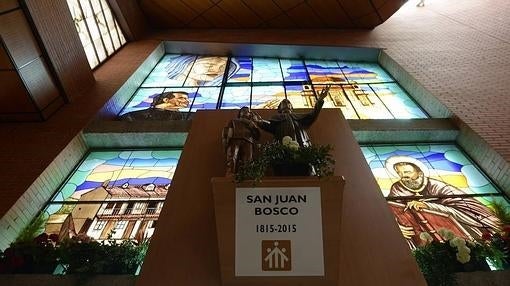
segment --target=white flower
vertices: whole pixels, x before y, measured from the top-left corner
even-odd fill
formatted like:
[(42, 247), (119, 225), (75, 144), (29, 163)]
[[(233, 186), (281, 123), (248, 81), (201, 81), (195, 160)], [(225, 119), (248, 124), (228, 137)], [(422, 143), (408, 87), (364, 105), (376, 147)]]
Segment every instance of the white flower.
[(294, 150), (298, 150), (300, 146), (298, 145), (300, 144), (295, 141), (291, 141), (288, 146), (290, 149)]
[(460, 248), (458, 247), (465, 246), (466, 246), (466, 241), (462, 238), (458, 237), (454, 237), (454, 238), (450, 240), (450, 246)]
[(446, 240), (450, 240), (454, 238), (455, 236), (451, 230), (444, 228), (442, 228), (438, 230), (438, 233)]
[(470, 248), (464, 245), (465, 246), (458, 246), (457, 249), (458, 253), (465, 254), (470, 254), (471, 251)]
[(470, 255), (468, 253), (460, 252), (456, 254), (456, 257), (459, 262), (464, 264), (470, 261)]
[(289, 136), (284, 136), (282, 139), (282, 144), (285, 146), (287, 146), (293, 141), (291, 137)]
[(424, 242), (429, 243), (433, 241), (433, 237), (427, 232), (421, 232), (419, 236), (421, 240), (426, 241)]

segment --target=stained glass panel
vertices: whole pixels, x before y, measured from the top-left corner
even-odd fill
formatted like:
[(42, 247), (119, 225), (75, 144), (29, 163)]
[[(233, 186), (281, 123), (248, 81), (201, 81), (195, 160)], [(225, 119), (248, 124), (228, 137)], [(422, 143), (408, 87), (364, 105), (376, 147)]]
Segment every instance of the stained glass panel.
[(46, 206), (42, 213), (44, 220), (44, 228), (40, 231), (50, 234), (55, 234), (59, 236), (59, 242), (75, 235), (87, 235), (90, 239), (98, 241), (109, 240), (134, 240), (140, 242), (151, 238), (154, 232), (158, 218), (164, 203), (165, 190), (161, 195), (162, 199), (153, 198), (152, 200), (146, 200), (142, 201), (134, 200), (127, 201), (123, 198), (119, 199), (113, 197), (101, 203), (70, 203), (65, 204), (51, 203)]
[(360, 119), (393, 119), (394, 117), (379, 98), (373, 92), (368, 85), (343, 85), (344, 91), (355, 110)]
[(250, 83), (251, 81), (252, 71), (253, 65), (251, 57), (231, 57), (230, 68), (231, 72), (229, 74), (229, 78), (227, 82), (230, 83)]
[(69, 202), (102, 201), (114, 197), (121, 197), (125, 199), (148, 199), (159, 196), (160, 189), (168, 188), (176, 168), (181, 151), (169, 150), (145, 151), (95, 151), (90, 153), (53, 197), (51, 202)]
[(183, 86), (185, 80), (197, 56), (186, 55), (182, 55), (166, 54), (160, 61), (149, 75), (141, 86), (144, 87), (162, 87)]
[[(220, 86), (222, 82), (228, 58), (226, 57), (198, 56), (192, 66), (190, 71), (187, 75), (186, 81), (184, 82), (184, 86)], [(172, 79), (171, 72), (174, 69), (171, 67), (167, 67), (168, 77)], [(190, 65), (191, 62), (187, 64), (184, 62), (178, 64), (181, 65)], [(186, 70), (188, 69), (186, 66)]]
[(283, 77), (285, 82), (305, 82), (309, 80), (307, 74), (306, 69), (302, 60), (288, 59), (280, 59), (281, 68), (283, 73)]
[(253, 71), (252, 82), (283, 82), (282, 74), (279, 62), (279, 60), (275, 58), (253, 58)]
[[(190, 110), (205, 109), (235, 109), (249, 104), (253, 108), (260, 109), (277, 107), (281, 99), (288, 98), (295, 108), (313, 108), (317, 95), (326, 85), (332, 85), (328, 95), (325, 99), (324, 108), (340, 108), (345, 118), (350, 119), (390, 119), (427, 118), (426, 114), (406, 93), (397, 83), (391, 82), (392, 78), (376, 63), (343, 63), (333, 60), (312, 60), (244, 57), (222, 57), (166, 54), (143, 82), (142, 87), (190, 87), (213, 86), (220, 88), (218, 94), (213, 90), (204, 90)], [(189, 100), (192, 105), (196, 95), (187, 90)], [(349, 82), (345, 76), (340, 63), (349, 75)], [(382, 83), (359, 84), (356, 80), (360, 82), (384, 82)], [(228, 65), (228, 74), (222, 74)], [(135, 105), (142, 101), (136, 98)], [(149, 97), (146, 104), (151, 102)]]
[(250, 102), (251, 86), (242, 86), (240, 87), (226, 87), (224, 91), (221, 107), (221, 109), (236, 109), (240, 108), (244, 106), (250, 106)]
[(331, 84), (346, 83), (347, 81), (336, 61), (329, 61), (309, 60), (305, 60), (306, 68), (308, 71), (310, 78), (314, 84)]
[[(357, 114), (351, 103), (347, 98), (341, 86), (337, 85), (332, 85), (328, 93), (328, 96), (325, 98), (323, 108), (340, 108), (344, 117), (347, 119), (359, 119)], [(319, 94), (325, 86), (319, 85), (314, 85), (317, 94)]]
[(339, 62), (339, 65), (348, 81), (352, 84), (358, 83), (359, 84), (366, 83), (370, 83), (393, 82), (394, 81), (389, 74), (384, 71), (378, 64), (372, 63), (343, 62)]
[(251, 109), (276, 109), (281, 101), (281, 100), (285, 99), (285, 91), (283, 86), (279, 85), (280, 86), (254, 86), (252, 90), (252, 96)]
[(152, 107), (159, 110), (174, 111), (186, 112), (190, 110), (191, 103), (197, 91), (197, 88), (188, 88), (177, 87), (173, 88), (140, 88), (135, 94), (135, 95), (121, 112), (120, 115), (122, 115), (133, 112), (139, 112), (143, 110), (146, 110)]
[(391, 112), (396, 118), (400, 119), (423, 118), (427, 118), (427, 116), (418, 106), (407, 94), (404, 90), (403, 90), (395, 83), (387, 83), (383, 84), (371, 84), (370, 86), (388, 109), (392, 111)]
[(316, 100), (315, 95), (311, 86), (312, 85), (287, 85), (285, 87), (287, 98), (291, 101), (293, 108), (313, 108), (315, 104)]
[(442, 145), (424, 144), (417, 145), (375, 145), (362, 147), (363, 153), (384, 195), (389, 200), (388, 204), (394, 214), (401, 229), (406, 232), (406, 238), (411, 247), (422, 244), (418, 235), (424, 231), (432, 232), (442, 228), (449, 228), (458, 235), (467, 238), (480, 238), (484, 231), (494, 232), (498, 227), (499, 222), (489, 205), (495, 200), (504, 200), (501, 193), (469, 159), (454, 145), (446, 144)]
[(189, 100), (194, 100), (191, 108), (191, 112), (194, 112), (200, 109), (216, 109), (219, 96), (220, 88), (218, 87), (201, 87), (196, 94), (190, 94)]

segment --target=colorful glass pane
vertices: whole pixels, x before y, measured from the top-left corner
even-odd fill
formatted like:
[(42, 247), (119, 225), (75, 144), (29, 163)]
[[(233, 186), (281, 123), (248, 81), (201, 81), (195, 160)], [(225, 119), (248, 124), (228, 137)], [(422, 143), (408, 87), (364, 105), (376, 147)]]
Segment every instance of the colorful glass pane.
[(251, 81), (252, 71), (253, 65), (251, 57), (235, 57), (231, 58), (230, 67), (231, 72), (229, 74), (229, 78), (227, 82), (230, 83), (250, 83)]
[(169, 150), (154, 151), (145, 150), (143, 151), (96, 151), (90, 153), (53, 197), (51, 202), (71, 202), (102, 201), (114, 197), (126, 199), (149, 199), (157, 195), (159, 189), (168, 187), (171, 182), (181, 151)]
[[(328, 95), (324, 100), (323, 108), (340, 108), (343, 114), (346, 119), (359, 119), (357, 114), (351, 103), (346, 96), (341, 86), (337, 85), (332, 85), (329, 90)], [(321, 85), (315, 85), (314, 87), (317, 94), (319, 94), (325, 86)]]
[(201, 87), (196, 94), (190, 95), (190, 101), (193, 100), (193, 103), (191, 108), (191, 112), (194, 112), (200, 109), (204, 110), (205, 109), (216, 109), (220, 91), (220, 87)]
[(292, 104), (293, 108), (313, 108), (315, 104), (316, 100), (314, 92), (311, 85), (287, 85), (285, 87), (287, 98)]
[(250, 106), (250, 102), (251, 86), (242, 86), (240, 87), (227, 87), (225, 88), (222, 100), (221, 109), (236, 109), (240, 108), (244, 106)]
[(42, 213), (44, 220), (44, 226), (41, 232), (58, 235), (60, 241), (67, 239), (75, 235), (85, 235), (91, 239), (97, 241), (110, 240), (134, 240), (140, 242), (151, 238), (154, 232), (155, 226), (164, 203), (164, 191), (159, 200), (155, 197), (151, 200), (139, 201), (134, 200), (130, 201), (116, 198), (112, 198), (100, 203), (91, 203), (65, 204), (51, 203), (46, 206)]
[(281, 101), (281, 100), (285, 99), (285, 92), (283, 86), (254, 86), (252, 90), (252, 96), (251, 109), (276, 109)]
[(140, 88), (131, 99), (126, 106), (119, 115), (122, 115), (134, 111), (146, 109), (150, 107), (153, 101), (153, 99), (163, 92), (165, 90), (162, 88)]
[[(497, 189), (469, 159), (454, 145), (386, 145), (380, 146), (374, 145), (369, 148), (374, 154), (369, 158), (365, 155), (370, 165), (379, 162), (380, 164), (378, 168), (372, 168), (373, 171), (384, 195), (390, 196), (391, 185), (400, 180), (400, 178), (393, 166), (399, 160), (405, 160), (402, 162), (412, 162), (422, 170), (425, 177), (448, 184), (458, 189), (453, 193), (468, 194), (479, 194), (498, 193)], [(400, 193), (394, 192), (393, 195), (400, 195)]]
[(384, 71), (378, 64), (374, 63), (368, 63), (346, 62), (339, 62), (339, 65), (348, 81), (352, 84), (375, 83), (388, 82), (392, 82), (394, 81), (389, 74)]
[[(317, 94), (327, 85), (332, 85), (328, 95), (325, 99), (324, 108), (340, 108), (345, 118), (350, 119), (390, 119), (427, 118), (426, 114), (406, 93), (397, 83), (389, 82), (393, 80), (378, 64), (343, 62), (331, 60), (314, 60), (238, 57), (223, 57), (184, 55), (168, 55), (164, 56), (144, 82), (141, 87), (170, 87), (174, 89), (179, 86), (193, 87), (210, 86), (220, 87), (218, 95), (215, 90), (203, 90), (191, 110), (220, 108), (225, 109), (239, 108), (249, 104), (253, 108), (276, 108), (281, 99), (288, 98), (295, 108), (310, 108), (314, 106)], [(120, 115), (127, 113), (134, 107), (139, 110), (150, 104), (155, 95), (150, 98), (143, 99), (143, 95), (137, 93), (132, 101)], [(186, 90), (189, 102), (194, 103), (196, 90)], [(179, 120), (179, 116), (161, 116), (163, 118)], [(224, 67), (228, 65), (228, 75), (223, 74)], [(349, 82), (345, 76), (345, 73), (349, 73)], [(370, 82), (370, 84), (359, 84), (363, 82)], [(189, 110), (182, 107), (178, 110)]]
[(360, 119), (393, 119), (394, 117), (386, 107), (381, 101), (375, 94), (368, 85), (343, 85), (344, 91), (351, 103)]
[(302, 60), (288, 59), (280, 59), (281, 68), (283, 73), (283, 77), (285, 82), (304, 82), (309, 80), (307, 74), (306, 69)]
[(305, 64), (309, 74), (310, 78), (314, 84), (330, 84), (347, 83), (347, 81), (336, 61), (331, 61), (309, 60), (305, 60)]
[[(222, 83), (223, 77), (227, 63), (228, 57), (199, 56), (192, 65), (192, 67), (185, 81), (184, 86), (220, 86)], [(170, 68), (167, 69), (170, 79), (171, 77), (171, 70)]]
[(501, 193), (467, 157), (454, 145), (416, 144), (418, 145), (375, 145), (362, 147), (362, 151), (384, 195), (388, 200), (388, 204), (394, 215), (410, 246), (414, 247), (423, 243), (419, 238), (419, 234), (424, 231), (434, 233), (441, 228), (448, 228), (461, 237), (470, 238), (480, 238), (484, 231), (495, 232), (499, 225), (499, 221), (491, 209), (490, 205), (493, 200), (504, 200)]
[(383, 84), (371, 84), (370, 86), (384, 104), (391, 112), (397, 119), (425, 118), (427, 118), (427, 116), (418, 106), (407, 94), (404, 90), (403, 90), (395, 83), (387, 83)]
[(187, 76), (196, 57), (197, 56), (185, 55), (180, 55), (168, 54), (163, 57), (155, 67), (140, 87), (160, 87), (183, 86), (185, 80)]
[(282, 82), (283, 80), (279, 60), (275, 58), (253, 58), (253, 71), (252, 82)]
[(120, 115), (128, 115), (139, 114), (142, 112), (150, 113), (149, 109), (153, 107), (154, 112), (163, 111), (170, 111), (188, 112), (192, 101), (197, 91), (197, 88), (189, 88), (178, 87), (174, 88), (140, 88), (135, 95), (127, 105), (121, 112)]

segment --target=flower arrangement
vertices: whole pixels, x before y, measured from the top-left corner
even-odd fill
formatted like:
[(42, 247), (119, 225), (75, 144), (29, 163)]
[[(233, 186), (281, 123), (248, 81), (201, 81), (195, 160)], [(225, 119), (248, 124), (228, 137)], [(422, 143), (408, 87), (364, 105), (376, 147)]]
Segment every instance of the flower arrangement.
[(236, 174), (236, 181), (240, 182), (246, 180), (252, 180), (259, 181), (266, 173), (268, 168), (272, 167), (274, 176), (290, 176), (295, 175), (308, 176), (312, 175), (319, 176), (327, 176), (333, 174), (333, 166), (335, 162), (330, 153), (332, 149), (331, 145), (321, 146), (314, 145), (301, 147), (298, 142), (294, 141), (290, 136), (284, 136), (281, 143), (277, 141), (266, 143), (261, 146), (260, 153), (254, 160), (247, 164), (241, 166)]
[(128, 240), (120, 242), (111, 239), (113, 232), (106, 241), (98, 242), (83, 234), (79, 234), (60, 241), (57, 234), (52, 234), (40, 233), (41, 227), (44, 222), (43, 217), (39, 216), (23, 230), (17, 240), (10, 245), (4, 252), (0, 251), (0, 274), (15, 273), (42, 273), (53, 274), (59, 265), (61, 269), (60, 273), (71, 274), (134, 274), (142, 262), (148, 247), (148, 242), (139, 243)]
[(501, 267), (504, 260), (504, 254), (495, 245), (488, 241), (482, 243), (474, 241), (466, 240), (457, 236), (451, 231), (447, 229), (441, 229), (437, 231), (446, 242), (440, 242), (434, 240), (430, 234), (426, 232), (420, 233), (420, 238), (426, 242), (425, 245), (417, 247), (413, 252), (417, 262), (429, 285), (455, 285), (455, 279), (453, 275), (456, 272), (466, 272), (484, 270), (489, 270), (487, 260), (497, 267)]

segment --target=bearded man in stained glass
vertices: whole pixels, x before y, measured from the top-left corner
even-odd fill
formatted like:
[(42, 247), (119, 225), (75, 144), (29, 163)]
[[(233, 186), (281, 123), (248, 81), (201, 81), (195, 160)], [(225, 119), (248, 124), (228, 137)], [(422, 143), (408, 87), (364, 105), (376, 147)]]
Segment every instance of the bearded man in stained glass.
[[(418, 160), (407, 156), (394, 156), (386, 159), (386, 168), (392, 173), (397, 175), (401, 179), (392, 185), (389, 193), (390, 205), (394, 202), (401, 203), (403, 208), (397, 209), (394, 203), (392, 209), (396, 216), (397, 221), (406, 239), (416, 238), (423, 231), (435, 233), (439, 228), (444, 227), (452, 228), (456, 234), (468, 238), (472, 236), (480, 238), (484, 232), (496, 232), (499, 228), (499, 222), (490, 209), (474, 198), (470, 197), (461, 197), (465, 192), (445, 182), (431, 178), (426, 173), (429, 169)], [(442, 217), (448, 217), (451, 223), (446, 225)], [(409, 218), (414, 216), (415, 220)]]

